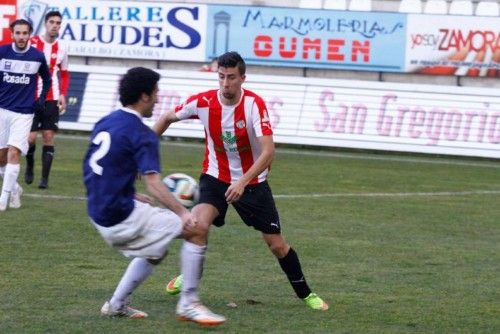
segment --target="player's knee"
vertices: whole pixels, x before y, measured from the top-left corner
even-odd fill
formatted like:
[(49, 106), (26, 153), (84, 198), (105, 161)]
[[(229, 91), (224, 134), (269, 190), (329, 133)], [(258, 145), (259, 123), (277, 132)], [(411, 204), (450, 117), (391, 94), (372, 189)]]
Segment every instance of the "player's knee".
[(196, 241), (197, 244), (202, 245), (202, 244), (206, 244), (208, 239), (208, 231), (204, 229), (200, 229), (194, 234), (192, 239)]
[(183, 230), (182, 236), (185, 240), (189, 241), (198, 245), (203, 245), (207, 244), (208, 239), (209, 225), (199, 222), (196, 226), (195, 228), (186, 228), (186, 226)]
[(282, 258), (286, 256), (290, 248), (286, 242), (273, 242), (268, 244), (269, 248), (274, 255), (279, 258)]
[(194, 237), (197, 241), (198, 239), (198, 244), (206, 244), (207, 242), (209, 230), (209, 225), (205, 224), (198, 224), (194, 232)]
[(10, 163), (15, 163), (15, 164), (19, 163), (21, 153), (20, 149), (14, 146), (9, 146), (7, 156), (7, 161)]
[(49, 146), (53, 146), (54, 144), (54, 134), (50, 133), (43, 132), (43, 139), (44, 145)]

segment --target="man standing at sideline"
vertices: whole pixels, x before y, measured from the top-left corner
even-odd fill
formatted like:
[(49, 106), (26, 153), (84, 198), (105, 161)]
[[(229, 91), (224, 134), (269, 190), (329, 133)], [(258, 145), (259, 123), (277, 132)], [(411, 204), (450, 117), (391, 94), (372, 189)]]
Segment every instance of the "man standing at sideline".
[[(119, 89), (120, 101), (123, 107), (109, 114), (96, 123), (91, 135), (91, 140), (83, 164), (84, 181), (87, 191), (87, 199), (88, 213), (94, 226), (106, 242), (125, 256), (133, 258), (112, 296), (101, 308), (101, 315), (135, 318), (145, 318), (148, 314), (130, 307), (128, 298), (141, 283), (148, 277), (167, 254), (169, 245), (174, 237), (192, 237), (199, 232), (196, 220), (189, 211), (176, 200), (163, 182), (160, 173), (159, 138), (152, 130), (143, 123), (143, 118), (150, 118), (157, 101), (159, 74), (147, 68), (136, 67), (129, 70), (120, 80)], [(177, 317), (182, 320), (195, 322), (203, 326), (216, 326), (225, 322), (225, 317), (213, 313), (198, 300), (185, 307), (180, 315), (177, 311)], [(151, 206), (153, 199), (147, 195), (135, 193), (135, 182), (138, 172), (144, 182), (149, 193), (161, 203), (166, 209)]]
[[(17, 182), (20, 170), (20, 156), (27, 153), (28, 147), (28, 138), (32, 123), (34, 110), (43, 110), (46, 97), (51, 83), (51, 79), (47, 63), (44, 54), (29, 45), (29, 40), (33, 29), (30, 23), (22, 18), (11, 23), (10, 27), (14, 43), (0, 46), (0, 170), (0, 175), (4, 175), (0, 199), (0, 211), (5, 211), (7, 207), (16, 208), (21, 206), (20, 197), (22, 189)], [(43, 87), (38, 99), (35, 99), (37, 84), (37, 75), (41, 76), (43, 83)]]
[(281, 232), (281, 224), (272, 193), (267, 181), (267, 177), (274, 154), (273, 134), (267, 109), (262, 97), (241, 87), (245, 80), (246, 64), (237, 52), (228, 52), (218, 57), (218, 70), (219, 88), (194, 95), (173, 110), (162, 115), (153, 128), (159, 136), (174, 122), (191, 118), (199, 118), (205, 128), (206, 140), (205, 154), (200, 181), (200, 201), (191, 211), (204, 231), (201, 238), (197, 235), (190, 240), (191, 245), (198, 245), (198, 256), (193, 258), (196, 262), (182, 261), (183, 275), (173, 279), (167, 286), (167, 292), (174, 294), (181, 288), (182, 294), (178, 304), (178, 309), (198, 298), (197, 289), (199, 280), (201, 276), (208, 237), (208, 231), (211, 225), (223, 226), (228, 205), (232, 204), (245, 224), (261, 232), (263, 239), (281, 266), (297, 296), (309, 307), (316, 310), (328, 310), (328, 305), (320, 297), (311, 291), (305, 279), (297, 253), (287, 242)]
[[(69, 85), (68, 58), (68, 54), (66, 46), (58, 40), (59, 31), (61, 27), (62, 19), (62, 14), (58, 11), (50, 11), (45, 16), (45, 31), (44, 35), (31, 37), (31, 45), (45, 54), (46, 60), (49, 66), (49, 70), (52, 76), (52, 85), (48, 93), (44, 111), (35, 112), (31, 132), (29, 136), (29, 148), (26, 157), (27, 162), (24, 179), (27, 184), (32, 184), (34, 176), (34, 156), (38, 131), (42, 130), (43, 145), (41, 157), (42, 165), (42, 176), (37, 188), (44, 189), (48, 188), (48, 181), (55, 152), (54, 145), (54, 140), (55, 134), (58, 129), (59, 115), (64, 113), (66, 108), (66, 97)], [(39, 93), (41, 90), (41, 85), (39, 81)]]

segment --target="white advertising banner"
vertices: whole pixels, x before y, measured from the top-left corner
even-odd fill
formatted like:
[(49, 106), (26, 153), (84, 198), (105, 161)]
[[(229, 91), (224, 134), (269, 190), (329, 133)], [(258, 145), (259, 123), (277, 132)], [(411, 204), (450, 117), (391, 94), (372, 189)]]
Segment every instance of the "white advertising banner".
[(496, 77), (500, 76), (500, 22), (498, 17), (453, 16), (449, 15), (422, 15), (410, 14), (407, 19), (406, 68), (408, 72), (417, 72), (429, 74), (480, 76)]
[[(371, 82), (295, 77), (281, 77), (273, 75), (253, 75), (249, 73), (245, 87), (261, 95), (266, 101), (277, 143), (301, 144), (323, 146), (470, 156), (500, 158), (500, 93), (498, 89)], [(117, 88), (119, 77), (127, 69), (80, 66), (73, 66), (69, 69), (77, 76), (78, 72), (89, 73), (84, 82), (76, 83), (84, 92), (80, 101), (73, 100), (70, 92), (69, 99), (79, 105), (78, 109), (64, 115), (60, 124), (63, 129), (91, 130), (97, 120), (119, 106)], [(151, 126), (159, 115), (185, 100), (189, 95), (218, 87), (217, 73), (174, 71), (159, 71), (161, 75), (159, 99), (152, 118), (146, 122)], [(203, 138), (204, 134), (201, 124), (196, 119), (173, 124), (167, 132), (167, 136)], [(73, 121), (66, 121), (64, 117), (73, 117)]]
[(44, 14), (52, 10), (59, 10), (63, 17), (63, 22), (60, 32), (60, 39), (68, 43), (70, 55), (102, 57), (165, 60), (205, 61), (206, 29), (207, 5), (165, 2), (124, 1), (50, 0), (18, 0), (18, 10), (19, 16), (29, 19), (33, 22), (35, 34), (42, 34), (44, 29), (43, 20)]

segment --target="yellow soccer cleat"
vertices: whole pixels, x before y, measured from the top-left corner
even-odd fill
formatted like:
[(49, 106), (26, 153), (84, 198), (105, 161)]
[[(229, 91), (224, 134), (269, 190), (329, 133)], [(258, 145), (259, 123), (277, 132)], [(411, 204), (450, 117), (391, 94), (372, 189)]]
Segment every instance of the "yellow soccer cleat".
[(318, 295), (314, 293), (310, 293), (307, 297), (303, 299), (306, 304), (306, 305), (315, 310), (319, 310), (324, 311), (328, 310), (329, 307), (327, 303), (322, 300)]
[(183, 278), (182, 274), (178, 276), (177, 276), (168, 282), (167, 286), (166, 287), (166, 292), (171, 295), (176, 295), (180, 293), (182, 288)]

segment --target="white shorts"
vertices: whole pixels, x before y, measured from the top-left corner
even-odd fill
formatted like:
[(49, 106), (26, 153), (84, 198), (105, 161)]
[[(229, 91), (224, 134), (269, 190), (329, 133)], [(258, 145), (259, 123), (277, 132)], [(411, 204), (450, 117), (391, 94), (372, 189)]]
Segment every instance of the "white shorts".
[(28, 140), (34, 115), (32, 114), (23, 114), (10, 111), (6, 109), (0, 108), (0, 149), (11, 146), (18, 148), (24, 156), (26, 154), (29, 147)]
[(161, 259), (166, 255), (170, 242), (182, 233), (183, 225), (181, 219), (174, 213), (167, 209), (152, 206), (143, 202), (135, 201), (135, 207), (131, 214), (125, 220), (120, 223), (110, 227), (104, 227), (92, 221), (97, 230), (106, 242), (125, 256), (130, 257), (138, 257), (152, 259)]

